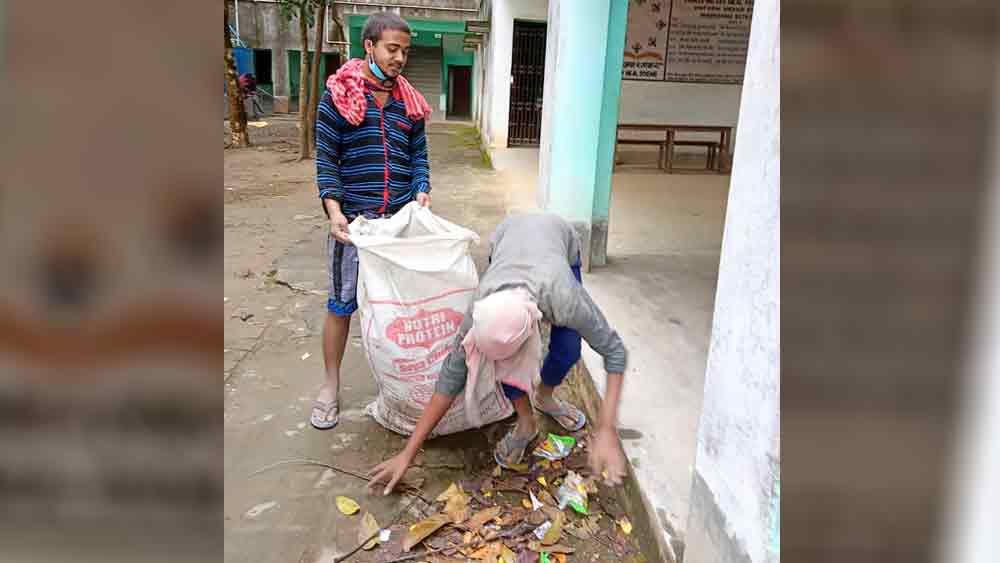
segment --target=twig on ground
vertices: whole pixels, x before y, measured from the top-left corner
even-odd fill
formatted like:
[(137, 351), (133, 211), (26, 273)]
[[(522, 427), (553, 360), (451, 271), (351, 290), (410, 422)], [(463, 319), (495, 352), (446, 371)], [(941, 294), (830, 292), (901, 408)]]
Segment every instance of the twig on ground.
[[(333, 563), (340, 563), (346, 560), (362, 549), (364, 545), (365, 545), (380, 535), (383, 529), (380, 529), (362, 542), (350, 552), (342, 556), (335, 558)], [(402, 516), (404, 514), (409, 510), (420, 497), (415, 495), (408, 504), (398, 512), (389, 524), (384, 528), (386, 529), (390, 528), (397, 523)]]
[[(312, 459), (302, 458), (279, 461), (264, 467), (248, 475), (248, 478), (278, 467), (285, 465), (295, 464), (308, 465), (315, 465), (323, 467), (363, 480), (367, 482), (371, 482), (371, 478), (356, 472), (338, 467), (332, 464)], [(419, 499), (428, 505), (433, 504), (429, 500), (422, 496), (420, 489), (405, 483), (398, 483), (397, 488), (403, 493)]]

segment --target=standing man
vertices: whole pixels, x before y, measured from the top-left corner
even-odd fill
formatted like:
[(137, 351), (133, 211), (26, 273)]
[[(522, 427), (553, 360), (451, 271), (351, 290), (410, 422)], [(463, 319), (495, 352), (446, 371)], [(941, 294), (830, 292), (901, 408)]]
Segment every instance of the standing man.
[(412, 200), (428, 207), (430, 199), (429, 169), (425, 125), (431, 109), (422, 95), (400, 74), (406, 63), (411, 41), (411, 29), (397, 14), (383, 12), (370, 16), (363, 31), (365, 59), (351, 59), (326, 81), (327, 90), (318, 108), (316, 128), (317, 182), (323, 207), (330, 220), (328, 251), (330, 288), (323, 337), (323, 347), (326, 375), (310, 417), (312, 425), (319, 429), (332, 429), (338, 422), (340, 372), (352, 315), (357, 308), (358, 253), (349, 238), (348, 224), (358, 216), (373, 218), (390, 216)]

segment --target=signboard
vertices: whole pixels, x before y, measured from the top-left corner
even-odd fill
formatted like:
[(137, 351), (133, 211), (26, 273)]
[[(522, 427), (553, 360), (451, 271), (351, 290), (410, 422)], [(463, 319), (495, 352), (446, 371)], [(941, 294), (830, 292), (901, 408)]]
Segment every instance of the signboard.
[(623, 68), (623, 80), (687, 82), (726, 84), (741, 84), (745, 65), (753, 5), (753, 0), (630, 0)]

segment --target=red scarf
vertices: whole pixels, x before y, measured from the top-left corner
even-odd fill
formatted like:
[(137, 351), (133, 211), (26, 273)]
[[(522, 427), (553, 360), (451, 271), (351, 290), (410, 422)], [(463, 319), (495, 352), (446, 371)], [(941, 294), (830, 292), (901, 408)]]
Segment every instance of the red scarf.
[[(365, 61), (361, 59), (352, 59), (339, 68), (337, 72), (328, 78), (326, 85), (330, 92), (333, 101), (340, 114), (351, 124), (357, 126), (362, 122), (367, 108), (367, 103), (364, 95), (365, 89), (365, 80), (362, 70)], [(403, 100), (407, 116), (414, 121), (423, 120), (430, 116), (432, 109), (421, 94), (408, 82), (406, 78), (400, 75), (396, 79), (396, 84), (391, 93), (395, 98)]]

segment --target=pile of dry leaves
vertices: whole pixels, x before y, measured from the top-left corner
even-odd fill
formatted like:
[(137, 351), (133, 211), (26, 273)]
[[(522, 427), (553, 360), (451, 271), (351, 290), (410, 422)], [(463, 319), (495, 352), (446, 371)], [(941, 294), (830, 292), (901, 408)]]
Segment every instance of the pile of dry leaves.
[[(432, 514), (410, 525), (394, 524), (382, 530), (371, 513), (365, 513), (360, 523), (358, 536), (365, 549), (379, 549), (374, 555), (379, 563), (392, 563), (406, 561), (445, 563), (473, 560), (489, 563), (535, 563), (596, 560), (598, 551), (620, 560), (639, 553), (631, 536), (632, 524), (614, 500), (590, 473), (584, 462), (588, 436), (582, 431), (573, 437), (549, 437), (575, 442), (553, 460), (532, 455), (532, 462), (511, 471), (496, 467), (470, 479), (452, 484), (433, 501), (424, 514)], [(341, 497), (337, 504), (344, 514), (357, 514), (361, 509), (352, 500)]]

